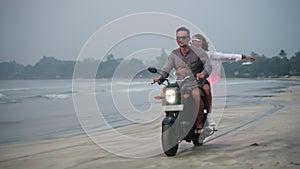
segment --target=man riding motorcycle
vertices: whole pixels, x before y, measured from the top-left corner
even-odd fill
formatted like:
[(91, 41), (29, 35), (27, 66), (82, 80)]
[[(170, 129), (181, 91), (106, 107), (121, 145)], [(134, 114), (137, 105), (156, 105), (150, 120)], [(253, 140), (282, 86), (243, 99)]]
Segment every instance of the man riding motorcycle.
[(172, 69), (174, 68), (177, 72), (178, 79), (183, 78), (187, 76), (194, 77), (185, 82), (185, 87), (191, 90), (192, 96), (195, 101), (197, 110), (197, 117), (195, 133), (203, 133), (203, 124), (202, 124), (204, 105), (201, 99), (201, 90), (199, 90), (199, 87), (202, 87), (203, 83), (208, 82), (204, 79), (208, 78), (208, 77), (212, 70), (212, 66), (211, 65), (208, 57), (206, 53), (202, 48), (195, 47), (189, 45), (190, 39), (190, 32), (186, 27), (181, 27), (176, 30), (176, 40), (179, 47), (171, 52), (165, 64), (162, 68), (161, 75), (155, 77), (153, 81), (159, 81), (167, 77)]

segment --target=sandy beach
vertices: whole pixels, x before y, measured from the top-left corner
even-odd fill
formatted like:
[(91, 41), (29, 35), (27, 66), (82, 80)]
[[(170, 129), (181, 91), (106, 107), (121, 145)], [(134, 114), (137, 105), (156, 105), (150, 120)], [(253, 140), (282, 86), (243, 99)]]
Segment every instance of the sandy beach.
[[(105, 168), (115, 169), (116, 168), (128, 169), (137, 168), (147, 168), (151, 169), (160, 168), (212, 168), (216, 169), (220, 168), (224, 169), (241, 168), (253, 169), (260, 168), (266, 169), (283, 168), (300, 168), (300, 135), (298, 130), (300, 126), (299, 102), (300, 94), (300, 85), (287, 88), (282, 92), (269, 96), (265, 96), (260, 104), (252, 105), (242, 105), (226, 108), (222, 119), (218, 127), (219, 131), (202, 146), (196, 148), (191, 144), (181, 143), (179, 151), (175, 157), (167, 157), (163, 154), (145, 158), (134, 158), (122, 157), (106, 151), (93, 142), (87, 135), (83, 135), (67, 138), (55, 139), (10, 145), (5, 145), (0, 147), (0, 168), (10, 169), (27, 168), (33, 169), (50, 168), (62, 169)], [(142, 130), (136, 130), (137, 127), (144, 129), (142, 134), (146, 135), (160, 133), (160, 120), (155, 125), (132, 126), (120, 131), (134, 136)], [(145, 146), (135, 147), (135, 151), (140, 153), (152, 151), (161, 151), (161, 147), (150, 143)], [(130, 143), (116, 143), (112, 142), (111, 146), (123, 148), (125, 153), (127, 148), (132, 150)], [(101, 133), (101, 135), (95, 135), (95, 137), (102, 137), (104, 140), (109, 141), (110, 133)]]

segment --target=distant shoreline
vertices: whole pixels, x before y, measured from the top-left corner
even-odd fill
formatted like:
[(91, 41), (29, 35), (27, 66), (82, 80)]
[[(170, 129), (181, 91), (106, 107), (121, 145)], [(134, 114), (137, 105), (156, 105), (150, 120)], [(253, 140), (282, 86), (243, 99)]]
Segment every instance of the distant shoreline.
[(300, 76), (291, 76), (289, 77), (281, 77), (273, 78), (275, 77), (267, 78), (263, 78), (259, 77), (255, 79), (262, 80), (269, 80), (267, 79), (274, 80), (287, 80), (296, 81), (300, 81)]

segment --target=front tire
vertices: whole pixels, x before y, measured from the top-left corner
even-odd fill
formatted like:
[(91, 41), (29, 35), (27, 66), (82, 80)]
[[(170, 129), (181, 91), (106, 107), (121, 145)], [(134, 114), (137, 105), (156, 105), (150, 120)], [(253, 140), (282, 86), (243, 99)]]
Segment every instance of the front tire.
[(163, 125), (162, 128), (162, 138), (161, 136), (162, 145), (164, 152), (167, 156), (175, 156), (177, 152), (178, 148), (178, 142), (176, 141), (176, 137), (174, 137), (174, 132), (172, 132), (172, 130), (171, 125), (167, 124), (169, 125)]

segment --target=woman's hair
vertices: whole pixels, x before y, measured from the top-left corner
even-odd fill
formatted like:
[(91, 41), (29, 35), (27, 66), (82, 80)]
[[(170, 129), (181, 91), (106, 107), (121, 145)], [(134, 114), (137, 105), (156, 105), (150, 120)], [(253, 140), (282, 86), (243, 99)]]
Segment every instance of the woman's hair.
[(202, 48), (206, 51), (208, 51), (208, 43), (204, 36), (200, 34), (197, 34), (193, 35), (193, 36), (201, 40), (202, 42)]

